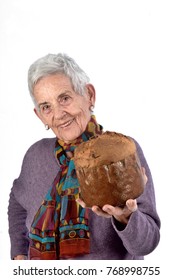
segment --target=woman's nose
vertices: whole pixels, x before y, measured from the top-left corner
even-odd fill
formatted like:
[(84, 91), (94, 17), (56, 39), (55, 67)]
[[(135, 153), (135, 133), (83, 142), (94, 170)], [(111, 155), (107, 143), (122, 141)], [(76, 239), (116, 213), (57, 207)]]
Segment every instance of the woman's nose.
[(60, 106), (55, 106), (54, 109), (54, 117), (56, 120), (60, 120), (63, 119), (66, 114), (66, 113), (62, 107)]

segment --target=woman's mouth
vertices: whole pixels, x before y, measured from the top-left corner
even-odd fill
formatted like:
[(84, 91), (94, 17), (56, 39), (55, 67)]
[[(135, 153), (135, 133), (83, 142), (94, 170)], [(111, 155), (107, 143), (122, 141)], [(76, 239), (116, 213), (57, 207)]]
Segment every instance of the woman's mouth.
[(60, 125), (60, 128), (65, 128), (69, 126), (70, 124), (71, 126), (71, 123), (75, 120), (73, 119), (71, 120), (70, 120)]

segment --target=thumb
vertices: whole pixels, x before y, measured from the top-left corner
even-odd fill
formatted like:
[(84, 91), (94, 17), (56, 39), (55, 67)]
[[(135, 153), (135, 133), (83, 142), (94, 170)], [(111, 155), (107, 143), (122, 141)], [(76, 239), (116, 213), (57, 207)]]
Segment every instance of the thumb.
[(136, 211), (138, 207), (137, 206), (137, 202), (135, 198), (135, 200), (131, 199), (130, 199), (126, 201), (126, 205), (129, 211), (130, 209), (131, 212), (135, 212)]

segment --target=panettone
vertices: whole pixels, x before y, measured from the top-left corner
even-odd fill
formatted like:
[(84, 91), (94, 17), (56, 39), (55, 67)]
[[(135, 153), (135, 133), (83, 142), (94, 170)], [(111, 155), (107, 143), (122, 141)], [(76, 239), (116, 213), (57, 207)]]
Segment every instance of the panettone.
[(87, 207), (92, 207), (93, 205), (97, 205), (101, 207), (106, 204), (109, 204), (115, 206), (124, 206), (126, 201), (129, 199), (135, 199), (143, 193), (144, 187), (144, 182), (141, 169), (141, 165), (137, 154), (135, 142), (131, 138), (119, 133), (107, 131), (98, 136), (80, 144), (75, 150), (74, 155), (74, 162), (75, 164), (77, 177), (79, 181), (81, 192), (81, 197), (85, 202)]

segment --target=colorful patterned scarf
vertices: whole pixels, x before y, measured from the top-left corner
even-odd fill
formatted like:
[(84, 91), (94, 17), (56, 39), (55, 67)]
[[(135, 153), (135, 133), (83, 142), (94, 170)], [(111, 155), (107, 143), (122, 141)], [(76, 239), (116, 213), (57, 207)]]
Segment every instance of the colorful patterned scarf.
[(95, 116), (92, 115), (90, 120), (84, 133), (70, 144), (67, 144), (60, 140), (56, 140), (55, 154), (60, 164), (60, 170), (57, 175), (42, 204), (39, 209), (34, 218), (29, 235), (30, 240), (29, 255), (29, 259), (36, 259), (45, 260), (49, 259), (53, 260), (58, 259), (72, 258), (80, 254), (85, 254), (89, 253), (89, 239), (88, 210), (81, 207), (76, 201), (79, 196), (79, 185), (76, 174), (73, 158), (69, 159), (68, 160), (66, 152), (71, 152), (73, 156), (74, 148), (84, 141), (88, 141), (92, 137), (102, 133), (102, 127), (96, 121)]

